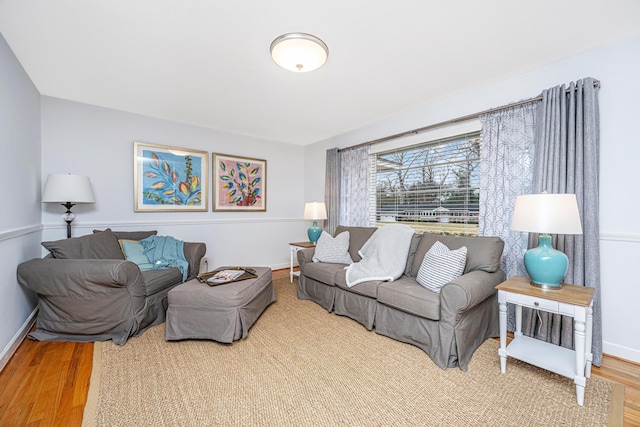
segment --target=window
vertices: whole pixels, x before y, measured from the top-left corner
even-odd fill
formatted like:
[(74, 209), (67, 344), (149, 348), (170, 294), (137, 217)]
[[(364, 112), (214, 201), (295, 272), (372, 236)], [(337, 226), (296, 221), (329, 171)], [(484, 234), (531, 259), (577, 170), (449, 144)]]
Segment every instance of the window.
[(418, 231), (460, 235), (478, 235), (480, 152), (481, 137), (479, 132), (469, 133), (378, 153), (372, 154), (372, 179), (375, 179), (375, 203), (372, 209), (376, 224), (399, 223), (407, 224)]

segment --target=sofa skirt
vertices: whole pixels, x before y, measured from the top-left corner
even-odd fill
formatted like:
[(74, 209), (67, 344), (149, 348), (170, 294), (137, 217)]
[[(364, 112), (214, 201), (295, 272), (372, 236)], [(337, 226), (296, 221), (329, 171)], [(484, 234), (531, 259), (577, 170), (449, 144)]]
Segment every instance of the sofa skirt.
[(297, 298), (303, 300), (310, 300), (318, 304), (330, 312), (333, 310), (336, 291), (336, 287), (327, 285), (310, 278), (301, 273), (298, 279)]
[(486, 339), (499, 336), (499, 325), (497, 299), (497, 294), (482, 302), (468, 311), (458, 315), (454, 322), (448, 322), (443, 320), (435, 321), (415, 316), (380, 303), (376, 306), (375, 331), (380, 334), (419, 347), (430, 356), (434, 363), (442, 369), (458, 367), (463, 371), (467, 371), (469, 363), (475, 351)]
[(377, 301), (375, 299), (344, 290), (337, 286), (335, 291), (334, 312), (336, 314), (348, 317), (360, 323), (369, 330), (373, 329), (375, 321)]
[[(419, 317), (377, 302), (375, 329), (376, 333), (392, 338), (399, 341), (417, 346), (430, 356), (434, 363), (442, 369), (457, 366), (455, 354), (457, 350), (453, 341), (453, 333), (448, 337), (444, 337), (441, 341), (440, 330), (440, 322)], [(448, 356), (454, 354), (453, 360)]]

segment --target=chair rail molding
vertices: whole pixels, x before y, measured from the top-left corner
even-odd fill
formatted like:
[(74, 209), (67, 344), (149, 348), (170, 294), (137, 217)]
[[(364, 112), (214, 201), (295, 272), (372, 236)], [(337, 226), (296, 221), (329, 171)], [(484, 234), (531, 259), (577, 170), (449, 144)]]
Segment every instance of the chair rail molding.
[(640, 243), (640, 234), (636, 234), (626, 233), (623, 234), (619, 233), (600, 233), (600, 241), (618, 241), (636, 243)]
[[(21, 228), (5, 231), (0, 231), (0, 242), (7, 240), (9, 240), (23, 236), (41, 231), (43, 228), (43, 224), (38, 224), (29, 226)], [(66, 227), (66, 225), (63, 226)]]

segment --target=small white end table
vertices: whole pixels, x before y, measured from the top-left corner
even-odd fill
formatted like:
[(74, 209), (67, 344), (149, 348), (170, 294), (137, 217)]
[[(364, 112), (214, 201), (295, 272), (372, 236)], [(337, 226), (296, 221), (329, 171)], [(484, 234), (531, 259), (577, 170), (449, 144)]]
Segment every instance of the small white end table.
[[(507, 355), (574, 380), (578, 405), (583, 406), (586, 378), (590, 378), (592, 361), (592, 336), (593, 314), (592, 308), (595, 289), (583, 286), (564, 284), (560, 290), (547, 290), (531, 285), (528, 277), (514, 277), (496, 286), (498, 293), (500, 332), (500, 347), (499, 352), (502, 374), (506, 372)], [(522, 334), (522, 306), (573, 317), (574, 321), (574, 350), (554, 345)], [(507, 303), (515, 304), (516, 326), (514, 339), (506, 346), (507, 329)]]
[(297, 242), (289, 243), (290, 249), (290, 283), (294, 282), (292, 277), (300, 275), (299, 271), (294, 271), (294, 261), (298, 250), (306, 248), (311, 248), (316, 247), (314, 243), (307, 241), (303, 242)]

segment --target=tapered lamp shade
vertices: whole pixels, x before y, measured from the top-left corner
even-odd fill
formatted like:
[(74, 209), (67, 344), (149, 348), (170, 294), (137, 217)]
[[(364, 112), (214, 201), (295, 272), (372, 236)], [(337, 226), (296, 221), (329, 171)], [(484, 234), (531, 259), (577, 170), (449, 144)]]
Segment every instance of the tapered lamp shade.
[(517, 198), (511, 225), (511, 230), (539, 233), (539, 246), (526, 251), (524, 258), (524, 264), (533, 285), (548, 289), (560, 289), (568, 268), (568, 257), (562, 252), (557, 250), (552, 247), (550, 234), (582, 234), (581, 222), (575, 194), (544, 194), (523, 195)]
[(76, 204), (79, 203), (95, 203), (95, 199), (91, 183), (89, 177), (77, 175), (65, 174), (52, 174), (48, 176), (42, 198), (42, 202), (47, 203), (64, 203), (68, 202)]
[(75, 215), (71, 211), (71, 207), (79, 203), (95, 203), (95, 199), (91, 183), (89, 177), (77, 175), (65, 174), (52, 174), (48, 176), (43, 193), (42, 200), (43, 203), (59, 203), (66, 207), (67, 210), (63, 216), (63, 220), (67, 223), (67, 238), (71, 237), (71, 222), (75, 219)]
[(308, 230), (308, 237), (310, 241), (315, 244), (321, 235), (322, 229), (318, 226), (317, 221), (327, 219), (327, 214), (326, 207), (325, 203), (321, 202), (317, 202), (313, 202), (305, 203), (304, 215), (304, 219), (313, 220), (313, 225)]

